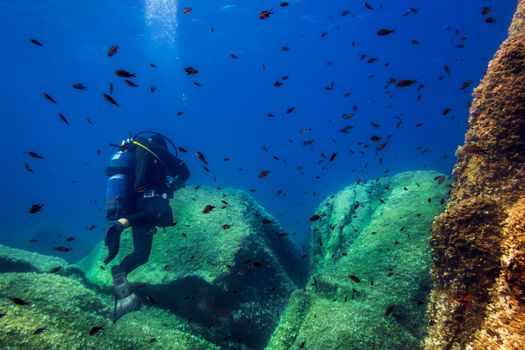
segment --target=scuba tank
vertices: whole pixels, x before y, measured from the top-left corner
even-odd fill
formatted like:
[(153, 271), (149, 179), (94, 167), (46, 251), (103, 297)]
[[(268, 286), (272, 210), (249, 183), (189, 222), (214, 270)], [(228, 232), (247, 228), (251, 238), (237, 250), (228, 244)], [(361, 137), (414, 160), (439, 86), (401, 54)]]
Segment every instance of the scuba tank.
[(109, 178), (107, 183), (106, 198), (106, 218), (110, 220), (115, 220), (122, 217), (126, 213), (130, 213), (133, 208), (134, 183), (135, 179), (135, 157), (133, 147), (129, 147), (129, 141), (125, 140), (119, 150), (112, 157), (106, 170), (106, 174)]

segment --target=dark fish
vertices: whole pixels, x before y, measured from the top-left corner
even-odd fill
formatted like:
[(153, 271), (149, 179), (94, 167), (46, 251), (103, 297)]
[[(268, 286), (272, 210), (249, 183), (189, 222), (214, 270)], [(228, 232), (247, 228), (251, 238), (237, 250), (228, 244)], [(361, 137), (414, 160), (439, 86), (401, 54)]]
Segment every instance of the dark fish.
[(281, 1), (279, 5), (281, 6), (279, 7), (286, 7), (290, 4), (289, 3), (285, 1)]
[(259, 15), (259, 19), (263, 20), (269, 18), (273, 13), (272, 9), (268, 10), (265, 10), (261, 11)]
[(349, 126), (346, 126), (342, 128), (341, 128), (338, 130), (342, 133), (348, 133), (352, 128), (353, 130), (353, 126), (347, 125)]
[(465, 82), (464, 82), (461, 87), (461, 91), (462, 89), (463, 91), (467, 89), (467, 88), (471, 86), (471, 82), (469, 81)]
[(333, 153), (332, 153), (329, 159), (329, 162), (333, 162), (333, 161), (336, 157), (337, 156), (337, 152)]
[(197, 81), (193, 81), (193, 84), (198, 87), (202, 87), (202, 84)]
[(230, 57), (234, 59), (238, 59), (238, 56), (236, 54), (232, 53), (231, 52)]
[(341, 16), (346, 16), (351, 12), (348, 10), (343, 10), (341, 14)]
[(370, 4), (366, 2), (365, 2), (361, 5), (367, 9), (373, 11), (374, 9), (371, 4)]
[(117, 53), (119, 49), (119, 45), (114, 45), (109, 48), (107, 53), (108, 57), (111, 57)]
[(484, 15), (486, 15), (491, 12), (491, 7), (487, 6), (484, 6), (481, 10), (481, 14)]
[(396, 31), (392, 29), (388, 29), (384, 28), (383, 29), (379, 29), (377, 32), (377, 35), (381, 36), (385, 36), (391, 34), (395, 32)]
[(414, 80), (401, 80), (396, 83), (397, 88), (398, 87), (407, 87), (412, 85), (416, 83), (418, 81)]
[(470, 144), (470, 145), (463, 146), (461, 149), (461, 152), (469, 154), (473, 154), (486, 153), (486, 150), (485, 150), (479, 146), (474, 144)]
[(372, 135), (370, 138), (370, 140), (374, 142), (379, 142), (377, 141), (381, 140), (381, 137), (376, 135)]
[(309, 221), (313, 222), (317, 221), (322, 217), (319, 215), (316, 214), (312, 215), (309, 219)]
[(58, 266), (56, 267), (51, 268), (48, 272), (51, 273), (56, 273), (62, 269), (62, 267)]
[(15, 304), (24, 306), (29, 305), (30, 305), (30, 303), (23, 300), (19, 298), (15, 297), (11, 298), (11, 299)]
[(158, 88), (154, 85), (153, 85), (151, 86), (150, 87), (150, 92), (155, 93), (157, 89)]
[(124, 81), (128, 86), (133, 87), (139, 87), (139, 85), (132, 81), (127, 79), (124, 80)]
[(439, 176), (434, 177), (434, 180), (437, 181), (438, 184), (442, 184), (445, 180), (447, 178), (443, 175)]
[(29, 165), (27, 162), (24, 162), (24, 167), (28, 172), (33, 173), (34, 173), (34, 171)]
[(421, 43), (420, 41), (416, 39), (413, 39), (412, 38), (411, 43), (415, 45), (420, 45)]
[(71, 86), (75, 89), (84, 91), (87, 90), (87, 87), (80, 83), (76, 83), (72, 84), (73, 85)]
[(44, 92), (43, 91), (43, 96), (50, 102), (54, 104), (57, 104), (56, 100), (51, 96), (48, 93)]
[(207, 204), (203, 210), (204, 215), (205, 214), (209, 214), (215, 207), (215, 205), (212, 205), (208, 204), (208, 206)]
[(179, 151), (185, 153), (186, 153), (189, 151), (183, 147), (180, 147), (179, 145), (178, 150)]
[(62, 113), (58, 113), (59, 119), (63, 121), (65, 124), (70, 125), (69, 121), (67, 119)]
[(96, 226), (94, 223), (93, 225), (91, 225), (87, 227), (86, 226), (86, 230), (92, 231), (93, 230), (97, 227)]
[(43, 210), (44, 204), (40, 203), (36, 203), (38, 204), (33, 204), (29, 210), (30, 215), (31, 214), (34, 214), (39, 212)]
[(379, 128), (381, 126), (375, 122), (371, 122), (371, 124), (370, 122), (371, 126), (375, 128)]
[(149, 63), (149, 66), (152, 68), (156, 68), (157, 66), (157, 65), (153, 63)]
[(196, 151), (195, 154), (199, 160), (203, 162), (204, 164), (208, 164), (208, 163), (205, 157), (202, 152)]
[(230, 229), (231, 227), (231, 225), (229, 224), (223, 224), (222, 227), (224, 230)]
[(29, 40), (33, 45), (42, 47), (44, 46), (41, 42), (36, 39), (32, 38), (29, 39)]
[(125, 78), (131, 78), (136, 77), (136, 75), (135, 73), (131, 73), (127, 71), (122, 69), (119, 69), (114, 72), (117, 76)]
[(111, 82), (109, 85), (109, 91), (110, 95), (112, 95), (114, 86), (113, 85)]
[(313, 144), (314, 140), (307, 140), (303, 142), (303, 146), (307, 146)]
[(96, 326), (91, 328), (89, 332), (89, 335), (94, 335), (101, 330), (104, 329), (104, 326), (102, 325), (98, 326)]
[(39, 241), (36, 239), (30, 239), (29, 242), (32, 243), (36, 243)]
[(449, 77), (451, 76), (451, 72), (449, 67), (448, 65), (444, 65), (444, 69), (447, 74)]
[(293, 107), (289, 107), (286, 111), (286, 114), (289, 114), (293, 112), (295, 108), (296, 107), (291, 106)]
[(359, 277), (355, 275), (351, 274), (349, 276), (350, 280), (351, 279), (355, 282), (360, 283), (361, 281)]
[(157, 304), (153, 297), (152, 297), (148, 295), (146, 296), (146, 300), (152, 304)]
[(192, 11), (192, 7), (186, 7), (182, 10), (183, 14), (187, 14), (191, 12)]
[(31, 151), (29, 151), (25, 152), (26, 155), (32, 158), (39, 159), (43, 159), (43, 157), (39, 154), (35, 152)]
[(411, 14), (418, 14), (419, 12), (420, 11), (416, 8), (409, 8), (404, 14), (404, 16), (407, 16)]
[(487, 23), (491, 24), (496, 23), (496, 19), (492, 17), (487, 17), (485, 21)]
[(76, 239), (74, 238), (76, 237), (71, 236), (69, 237), (68, 238), (67, 236), (66, 241), (70, 242)]
[(107, 94), (104, 93), (102, 94), (105, 100), (110, 103), (116, 106), (117, 107), (119, 107), (119, 105), (113, 97)]
[(191, 67), (188, 67), (184, 68), (185, 72), (189, 75), (195, 75), (199, 73), (200, 72), (196, 69), (190, 66)]
[(271, 171), (269, 170), (264, 170), (260, 171), (260, 172), (258, 176), (259, 179), (263, 179), (269, 175)]
[(446, 115), (452, 110), (449, 108), (444, 108), (442, 112), (442, 115)]
[(273, 85), (275, 86), (273, 87), (279, 87), (283, 85), (280, 81), (275, 81)]
[(62, 253), (66, 253), (70, 251), (72, 249), (64, 246), (58, 246), (53, 248), (54, 250)]

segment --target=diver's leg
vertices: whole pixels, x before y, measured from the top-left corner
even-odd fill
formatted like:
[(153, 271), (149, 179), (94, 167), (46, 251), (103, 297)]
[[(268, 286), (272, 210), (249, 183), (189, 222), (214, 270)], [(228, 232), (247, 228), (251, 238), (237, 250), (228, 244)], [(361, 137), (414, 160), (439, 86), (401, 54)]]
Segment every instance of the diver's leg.
[(140, 226), (138, 227), (133, 227), (132, 230), (133, 239), (134, 251), (123, 259), (120, 265), (120, 267), (124, 273), (128, 274), (135, 269), (140, 266), (146, 263), (148, 260), (151, 252), (153, 236), (147, 233), (151, 228), (147, 226)]

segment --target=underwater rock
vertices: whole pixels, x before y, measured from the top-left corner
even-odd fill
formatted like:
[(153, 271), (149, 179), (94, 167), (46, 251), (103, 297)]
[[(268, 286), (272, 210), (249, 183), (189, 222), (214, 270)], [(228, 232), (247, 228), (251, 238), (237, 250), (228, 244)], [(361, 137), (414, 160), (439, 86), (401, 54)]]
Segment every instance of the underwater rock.
[[(292, 242), (274, 219), (245, 192), (231, 189), (221, 189), (201, 188), (185, 188), (176, 192), (172, 204), (176, 225), (155, 233), (152, 252), (148, 263), (129, 274), (129, 281), (135, 284), (136, 290), (143, 300), (153, 300), (158, 307), (168, 309), (174, 313), (206, 328), (202, 335), (223, 346), (222, 339), (234, 340), (251, 348), (263, 348), (275, 326), (291, 292), (303, 284), (306, 277), (307, 267)], [(110, 267), (132, 251), (131, 230), (126, 230), (122, 235), (120, 253), (110, 265), (100, 268), (108, 250), (101, 244), (79, 264), (91, 282), (102, 287), (109, 288), (111, 281)]]
[(446, 201), (449, 188), (449, 180), (439, 172), (407, 172), (391, 177), (349, 186), (321, 203), (312, 224), (311, 249), (311, 275), (305, 289), (294, 292), (267, 349), (413, 349), (418, 348), (426, 333), (425, 307), (432, 284), (430, 269), (431, 257), (429, 241), (433, 217), (442, 211)]
[(65, 267), (69, 265), (69, 263), (63, 259), (15, 248), (8, 247), (0, 244), (0, 273), (11, 272), (57, 272)]
[(454, 169), (455, 179), (447, 208), (436, 220), (433, 229), (431, 242), (434, 262), (433, 273), (435, 284), (429, 307), (429, 317), (433, 320), (424, 344), (426, 349), (525, 349), (525, 0), (520, 0), (507, 37), (488, 66), (487, 72), (480, 85), (474, 90), (465, 145), (457, 150), (458, 161)]
[(109, 295), (99, 294), (85, 287), (82, 283), (63, 276), (48, 274), (26, 273), (1, 273), (0, 279), (0, 347), (4, 349), (193, 349), (209, 350), (220, 348), (193, 334), (185, 320), (181, 320), (168, 312), (156, 308), (146, 307), (125, 316), (114, 325), (111, 320), (113, 300)]

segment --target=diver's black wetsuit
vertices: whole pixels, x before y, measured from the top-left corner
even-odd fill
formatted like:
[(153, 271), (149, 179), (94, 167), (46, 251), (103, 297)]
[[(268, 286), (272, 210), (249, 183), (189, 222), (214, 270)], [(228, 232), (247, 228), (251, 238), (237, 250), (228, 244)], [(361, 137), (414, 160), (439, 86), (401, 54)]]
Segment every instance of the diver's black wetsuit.
[[(138, 142), (144, 145), (156, 154), (159, 159), (141, 147), (136, 146), (135, 153), (136, 160), (135, 175), (135, 193), (136, 197), (134, 210), (132, 214), (124, 215), (132, 228), (134, 250), (122, 260), (119, 269), (127, 274), (148, 261), (152, 247), (153, 235), (156, 231), (156, 226), (164, 227), (173, 225), (172, 211), (168, 199), (172, 197), (174, 188), (167, 185), (167, 175), (176, 178), (175, 187), (181, 187), (189, 176), (189, 170), (183, 162), (169, 152), (165, 140), (159, 136), (154, 136), (148, 139), (140, 138)], [(108, 247), (109, 253), (108, 257), (105, 261), (106, 264), (113, 260), (118, 253), (120, 242), (120, 232), (111, 234), (109, 230), (105, 242)]]

